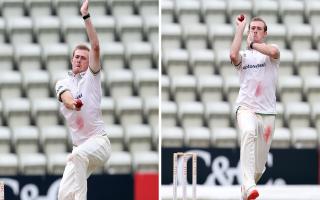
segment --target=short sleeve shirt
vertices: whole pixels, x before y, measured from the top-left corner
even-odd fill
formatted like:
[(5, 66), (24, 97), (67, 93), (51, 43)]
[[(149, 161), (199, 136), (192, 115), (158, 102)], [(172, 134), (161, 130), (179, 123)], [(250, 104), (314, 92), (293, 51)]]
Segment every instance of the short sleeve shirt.
[(252, 110), (257, 113), (268, 114), (276, 114), (276, 88), (278, 76), (279, 59), (273, 59), (268, 56), (261, 53), (255, 50), (248, 49), (240, 52), (242, 61), (238, 71), (240, 76), (240, 90), (236, 102), (236, 107), (244, 106)]
[[(59, 80), (56, 84), (56, 91), (57, 97), (61, 103), (60, 104), (60, 112), (62, 113), (66, 120), (72, 139), (74, 145), (79, 145), (85, 141), (89, 138), (94, 135), (101, 134), (105, 132), (105, 126), (102, 117), (100, 105), (102, 96), (101, 81), (101, 73), (95, 74), (92, 73), (89, 67), (86, 72), (74, 75), (71, 71), (66, 79)], [(66, 108), (61, 101), (60, 95), (66, 90), (70, 91), (72, 95), (75, 99), (79, 99), (84, 103), (80, 111), (72, 110)]]

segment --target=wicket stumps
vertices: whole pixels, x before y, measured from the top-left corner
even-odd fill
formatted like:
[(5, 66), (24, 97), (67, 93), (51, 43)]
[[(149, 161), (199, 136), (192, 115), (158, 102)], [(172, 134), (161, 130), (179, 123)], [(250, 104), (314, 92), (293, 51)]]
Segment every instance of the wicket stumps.
[(178, 152), (173, 154), (173, 200), (177, 200), (177, 196), (178, 178), (178, 156), (182, 157), (183, 174), (182, 187), (183, 192), (182, 197), (183, 200), (187, 200), (187, 184), (188, 186), (187, 177), (187, 162), (189, 157), (192, 157), (192, 200), (196, 200), (196, 195), (197, 175), (197, 154), (195, 153), (188, 153)]

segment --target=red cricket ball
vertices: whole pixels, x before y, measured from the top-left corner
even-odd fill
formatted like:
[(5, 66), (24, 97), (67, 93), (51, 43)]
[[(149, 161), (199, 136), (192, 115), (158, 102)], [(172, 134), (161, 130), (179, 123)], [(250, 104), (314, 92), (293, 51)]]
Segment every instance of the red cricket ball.
[(238, 20), (242, 22), (244, 19), (245, 18), (243, 14), (241, 14), (238, 18)]
[(83, 104), (81, 100), (80, 99), (76, 99), (75, 102), (76, 102), (75, 107), (77, 108), (81, 108)]

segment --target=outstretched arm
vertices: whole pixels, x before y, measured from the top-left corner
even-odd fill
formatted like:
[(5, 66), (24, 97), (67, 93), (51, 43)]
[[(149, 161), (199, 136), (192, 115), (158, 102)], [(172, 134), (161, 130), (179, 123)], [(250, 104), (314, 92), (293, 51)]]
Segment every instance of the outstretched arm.
[(89, 4), (88, 0), (84, 0), (80, 10), (82, 17), (84, 17), (85, 25), (88, 37), (90, 42), (91, 48), (89, 58), (89, 66), (91, 70), (93, 73), (97, 73), (99, 72), (101, 68), (100, 61), (100, 49), (98, 37), (95, 29), (90, 18), (89, 12), (88, 10)]
[(241, 22), (240, 18), (240, 14), (236, 19), (236, 30), (235, 34), (231, 47), (230, 54), (230, 58), (232, 63), (237, 66), (241, 64), (241, 57), (239, 53), (241, 46), (243, 34), (246, 24), (246, 16)]
[(60, 96), (61, 100), (66, 108), (70, 109), (71, 110), (75, 110), (79, 111), (81, 110), (81, 106), (79, 107), (77, 106), (77, 102), (73, 97), (70, 91), (68, 90), (65, 91), (60, 94)]
[(280, 55), (279, 49), (275, 47), (276, 46), (265, 44), (267, 43), (254, 43), (252, 38), (252, 34), (251, 36), (249, 32), (247, 39), (247, 46), (257, 51), (258, 51), (263, 54), (268, 56), (273, 59), (279, 59)]
[(274, 59), (279, 59), (280, 55), (280, 54), (279, 50), (275, 47), (274, 46), (263, 43), (252, 43), (252, 48), (260, 52), (261, 53), (266, 55)]

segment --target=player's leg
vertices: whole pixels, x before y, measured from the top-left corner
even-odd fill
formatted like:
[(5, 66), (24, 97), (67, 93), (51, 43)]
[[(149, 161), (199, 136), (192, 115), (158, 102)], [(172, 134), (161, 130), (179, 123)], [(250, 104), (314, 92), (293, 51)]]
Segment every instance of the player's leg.
[[(89, 161), (88, 161), (87, 157), (83, 154), (79, 148), (81, 145), (79, 147), (75, 147), (72, 152), (68, 158), (68, 162), (70, 167), (68, 171), (68, 176), (62, 178), (68, 183), (67, 186), (68, 187), (67, 192), (63, 192), (61, 193), (61, 197), (66, 197), (61, 199), (65, 200), (63, 199), (69, 200), (73, 199), (78, 200), (85, 200), (88, 198), (86, 197), (87, 191), (87, 179), (86, 174)], [(71, 197), (72, 195), (72, 198), (68, 198)]]
[(85, 158), (82, 158), (77, 152), (76, 154), (74, 150), (73, 149), (72, 154), (69, 155), (66, 167), (63, 176), (62, 180), (61, 180), (59, 189), (58, 198), (60, 200), (73, 200), (77, 199), (82, 200), (86, 199), (86, 196), (80, 196), (76, 194), (79, 193), (79, 190), (83, 191), (83, 190), (87, 191), (86, 184), (87, 186), (85, 173), (88, 162)]
[(268, 155), (273, 137), (275, 121), (275, 116), (273, 115), (258, 115), (262, 118), (261, 122), (262, 122), (259, 127), (259, 131), (257, 140), (256, 161), (256, 172), (255, 177), (256, 183), (258, 182), (265, 170), (265, 165), (267, 161)]
[(74, 195), (73, 190), (74, 192), (73, 185), (73, 180), (72, 176), (73, 172), (74, 164), (69, 161), (68, 161), (65, 168), (62, 179), (61, 178), (58, 195), (58, 200), (74, 199)]
[(105, 136), (94, 136), (86, 141), (81, 147), (83, 153), (85, 154), (88, 159), (89, 163), (86, 174), (87, 178), (91, 175), (91, 174), (97, 167), (101, 166), (109, 159), (111, 152), (111, 147), (109, 139)]
[(242, 107), (241, 106), (237, 112), (237, 121), (241, 136), (240, 162), (241, 169), (241, 173), (243, 188), (243, 194), (247, 194), (249, 195), (248, 191), (255, 188), (256, 184), (254, 180), (255, 170), (255, 159), (256, 139), (257, 135), (256, 130), (256, 115), (250, 110)]
[(74, 175), (75, 187), (75, 199), (78, 200), (86, 200), (87, 198), (87, 170), (89, 163), (89, 161), (86, 155), (76, 149), (72, 155), (71, 160), (72, 158), (72, 161), (75, 165)]
[[(111, 146), (109, 141), (107, 137), (100, 136), (96, 136), (89, 139), (85, 142), (79, 146), (74, 148), (68, 159), (68, 163), (66, 168), (60, 185), (59, 194), (59, 200), (87, 200), (87, 178), (92, 172), (95, 168), (103, 163), (109, 158), (111, 150)], [(90, 167), (88, 166), (90, 161)]]

